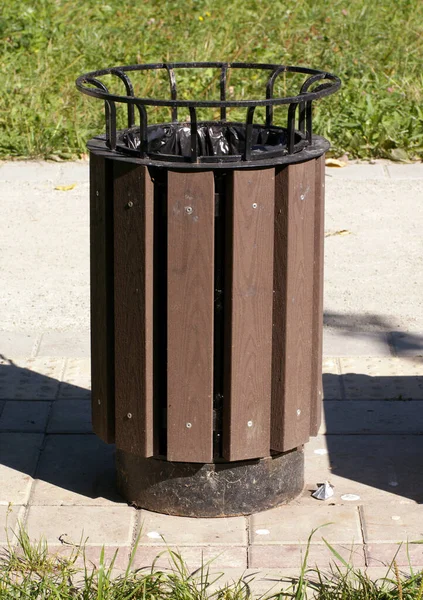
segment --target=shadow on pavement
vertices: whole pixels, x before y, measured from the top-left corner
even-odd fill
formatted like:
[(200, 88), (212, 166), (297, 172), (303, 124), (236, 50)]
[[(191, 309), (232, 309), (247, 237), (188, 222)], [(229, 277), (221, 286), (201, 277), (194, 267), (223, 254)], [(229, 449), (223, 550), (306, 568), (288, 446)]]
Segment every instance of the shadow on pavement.
[[(3, 358), (0, 364), (0, 474), (2, 465), (38, 479), (33, 494), (33, 501), (43, 503), (71, 503), (89, 498), (121, 501), (115, 487), (114, 446), (105, 444), (91, 433), (89, 391), (85, 389), (21, 367)], [(423, 502), (423, 486), (421, 480), (423, 469), (423, 376), (373, 377), (352, 372), (342, 375), (328, 373), (323, 376), (325, 394), (331, 398), (324, 401), (325, 432), (332, 474), (409, 498), (417, 502)], [(10, 474), (6, 469), (1, 475), (3, 490), (7, 490), (7, 479)], [(2, 494), (0, 489), (0, 502), (8, 501)]]

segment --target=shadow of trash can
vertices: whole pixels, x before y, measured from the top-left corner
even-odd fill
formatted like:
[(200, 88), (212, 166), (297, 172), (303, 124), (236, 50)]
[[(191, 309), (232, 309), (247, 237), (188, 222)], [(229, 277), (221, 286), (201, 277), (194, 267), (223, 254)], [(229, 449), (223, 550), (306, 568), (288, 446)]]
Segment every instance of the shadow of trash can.
[[(324, 160), (329, 143), (312, 132), (312, 102), (339, 89), (340, 79), (324, 71), (280, 65), (218, 62), (139, 65), (99, 70), (77, 78), (78, 90), (105, 102), (106, 133), (90, 139), (92, 384), (92, 412), (94, 433), (107, 442), (116, 444), (118, 489), (129, 503), (150, 510), (177, 515), (213, 517), (246, 514), (271, 508), (291, 500), (302, 492), (304, 475), (303, 445), (318, 432), (321, 416)], [(186, 100), (186, 73), (200, 81), (203, 72), (212, 73), (218, 99)], [(264, 81), (259, 100), (234, 100), (236, 78), (248, 85), (252, 72)], [(144, 76), (156, 77), (158, 89), (166, 83), (170, 97), (136, 97)], [(275, 85), (285, 89), (289, 80), (302, 82), (293, 96), (275, 94)], [(161, 116), (170, 111), (169, 122), (151, 123), (153, 117)], [(260, 112), (263, 123), (254, 122)]]

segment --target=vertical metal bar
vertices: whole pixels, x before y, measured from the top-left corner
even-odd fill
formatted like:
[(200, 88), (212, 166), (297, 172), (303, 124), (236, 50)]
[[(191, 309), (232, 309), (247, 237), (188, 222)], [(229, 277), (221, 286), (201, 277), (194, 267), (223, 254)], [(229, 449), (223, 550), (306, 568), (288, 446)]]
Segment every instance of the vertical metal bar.
[[(177, 97), (177, 87), (175, 75), (173, 68), (172, 68), (167, 65), (164, 65), (168, 73), (170, 85), (171, 99), (176, 101)], [(171, 114), (172, 122), (178, 121), (178, 112), (177, 107), (172, 107)]]
[[(112, 69), (110, 73), (121, 79), (125, 85), (127, 96), (134, 97), (134, 89), (131, 81), (129, 77), (123, 72), (118, 69)], [(135, 124), (134, 108), (134, 104), (130, 103), (127, 105), (128, 115), (128, 128), (132, 128)]]
[(292, 154), (294, 152), (295, 140), (295, 115), (298, 104), (290, 104), (288, 112), (288, 121), (287, 125), (288, 133), (288, 154)]
[[(221, 102), (226, 101), (226, 85), (228, 65), (227, 64), (222, 66), (221, 70), (220, 83), (220, 98)], [(224, 121), (226, 120), (226, 106), (222, 106), (220, 110), (221, 116), (221, 120)]]
[[(273, 94), (274, 84), (277, 77), (280, 73), (286, 70), (286, 66), (282, 66), (274, 70), (268, 81), (266, 85), (266, 99), (273, 99)], [(273, 106), (266, 106), (266, 127), (270, 127), (273, 122)]]
[[(116, 107), (114, 102), (106, 99), (105, 102), (105, 109), (106, 131), (106, 138), (107, 146), (112, 150), (116, 150)], [(85, 81), (90, 84), (105, 92), (105, 93), (109, 93), (108, 88), (100, 81), (94, 78), (87, 77)]]
[(147, 126), (147, 119), (148, 119), (146, 110), (144, 105), (136, 104), (140, 115), (140, 158), (144, 158), (148, 150)]
[(191, 133), (190, 137), (191, 149), (191, 162), (198, 162), (198, 152), (197, 129), (197, 120), (196, 111), (195, 107), (189, 107), (190, 117), (190, 125)]
[(257, 107), (253, 106), (248, 109), (247, 113), (246, 128), (245, 146), (244, 159), (247, 161), (251, 159), (252, 143), (253, 121), (255, 109)]
[(310, 100), (306, 105), (306, 123), (307, 139), (311, 144), (312, 140), (312, 103)]

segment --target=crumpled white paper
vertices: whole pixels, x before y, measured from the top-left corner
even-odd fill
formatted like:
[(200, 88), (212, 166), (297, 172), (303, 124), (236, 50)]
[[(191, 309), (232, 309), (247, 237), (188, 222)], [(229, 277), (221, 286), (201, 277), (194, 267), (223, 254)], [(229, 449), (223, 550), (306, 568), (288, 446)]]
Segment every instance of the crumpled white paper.
[(327, 480), (326, 482), (320, 485), (316, 491), (312, 493), (312, 497), (313, 497), (319, 500), (323, 500), (323, 501), (328, 499), (334, 495), (333, 487)]

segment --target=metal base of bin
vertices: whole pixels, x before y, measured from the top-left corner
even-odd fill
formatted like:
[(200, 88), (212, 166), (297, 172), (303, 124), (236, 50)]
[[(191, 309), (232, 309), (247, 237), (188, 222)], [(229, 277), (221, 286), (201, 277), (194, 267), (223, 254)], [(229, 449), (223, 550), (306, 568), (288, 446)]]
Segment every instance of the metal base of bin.
[(171, 462), (155, 458), (143, 458), (117, 449), (116, 457), (118, 489), (125, 499), (132, 505), (153, 511), (172, 515), (196, 517), (219, 517), (245, 515), (276, 507), (293, 499), (301, 493), (304, 483), (304, 457), (302, 448), (285, 453), (257, 460), (204, 464)]

